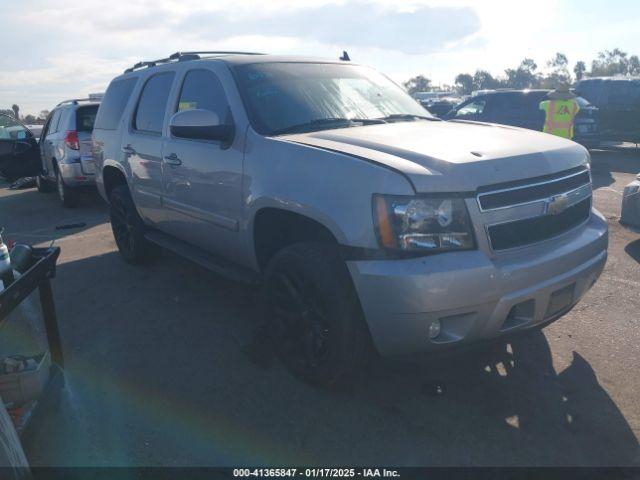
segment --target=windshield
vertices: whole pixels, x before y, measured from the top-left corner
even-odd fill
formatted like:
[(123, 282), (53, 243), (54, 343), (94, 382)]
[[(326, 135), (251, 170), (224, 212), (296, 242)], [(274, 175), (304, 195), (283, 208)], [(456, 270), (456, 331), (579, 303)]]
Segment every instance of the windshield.
[(339, 119), (360, 120), (372, 120), (397, 115), (408, 115), (399, 120), (411, 121), (413, 116), (432, 118), (430, 114), (402, 89), (386, 77), (370, 68), (344, 64), (284, 63), (262, 63), (237, 66), (235, 70), (238, 85), (254, 129), (264, 135), (275, 135), (292, 131), (297, 126), (306, 126), (305, 131), (319, 130), (339, 126), (348, 126)]

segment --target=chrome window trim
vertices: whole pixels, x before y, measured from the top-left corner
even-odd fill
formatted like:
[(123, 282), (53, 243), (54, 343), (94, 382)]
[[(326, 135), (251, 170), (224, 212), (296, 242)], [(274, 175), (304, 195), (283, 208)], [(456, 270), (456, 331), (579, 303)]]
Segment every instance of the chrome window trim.
[[(591, 177), (589, 168), (585, 168), (585, 169), (575, 173), (561, 177), (546, 181), (534, 183), (516, 187), (494, 190), (476, 195), (476, 200), (480, 212), (485, 212), (503, 210), (515, 207), (536, 203), (544, 200), (549, 197), (544, 197), (535, 200), (494, 208), (484, 209), (481, 204), (480, 198), (487, 195), (491, 195), (506, 192), (525, 189), (542, 185), (550, 184), (565, 180), (586, 173), (584, 172), (589, 172), (589, 176), (590, 180), (588, 185), (591, 185)], [(583, 188), (587, 183), (577, 188)], [(568, 191), (563, 193), (569, 193)]]

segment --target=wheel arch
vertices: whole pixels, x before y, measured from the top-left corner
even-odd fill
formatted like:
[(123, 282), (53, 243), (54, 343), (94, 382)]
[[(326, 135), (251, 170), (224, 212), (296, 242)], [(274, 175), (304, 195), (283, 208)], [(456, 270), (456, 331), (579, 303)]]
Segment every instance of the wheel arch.
[(344, 234), (340, 231), (317, 215), (309, 215), (309, 212), (302, 212), (277, 206), (267, 205), (257, 210), (253, 216), (251, 227), (252, 238), (256, 261), (260, 271), (264, 271), (269, 260), (276, 252), (285, 247), (299, 242), (318, 241), (333, 244), (337, 246), (344, 241)]
[(119, 163), (106, 163), (102, 170), (102, 183), (106, 200), (109, 201), (110, 195), (113, 189), (114, 188), (119, 185), (124, 185), (128, 186), (127, 176), (122, 167)]

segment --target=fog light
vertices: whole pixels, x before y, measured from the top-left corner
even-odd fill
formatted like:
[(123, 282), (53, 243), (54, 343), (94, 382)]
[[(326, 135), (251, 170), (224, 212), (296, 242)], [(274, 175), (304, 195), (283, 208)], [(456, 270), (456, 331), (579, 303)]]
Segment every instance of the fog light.
[(440, 334), (441, 330), (441, 323), (439, 319), (435, 320), (430, 323), (428, 331), (430, 339), (434, 339)]

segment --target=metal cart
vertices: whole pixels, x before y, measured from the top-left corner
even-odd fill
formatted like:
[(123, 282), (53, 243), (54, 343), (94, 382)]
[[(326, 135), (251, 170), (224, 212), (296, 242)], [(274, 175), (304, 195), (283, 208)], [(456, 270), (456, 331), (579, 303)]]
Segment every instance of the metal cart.
[(38, 399), (24, 406), (10, 411), (16, 431), (21, 439), (29, 435), (38, 418), (47, 409), (47, 405), (53, 400), (58, 398), (58, 394), (64, 384), (64, 377), (63, 373), (64, 361), (59, 332), (51, 283), (51, 279), (55, 277), (56, 267), (56, 262), (60, 254), (60, 247), (33, 248), (32, 262), (27, 270), (14, 282), (0, 293), (0, 325), (4, 322), (12, 311), (35, 290), (39, 288), (39, 295), (48, 348), (51, 359), (51, 365), (49, 375), (49, 380)]

